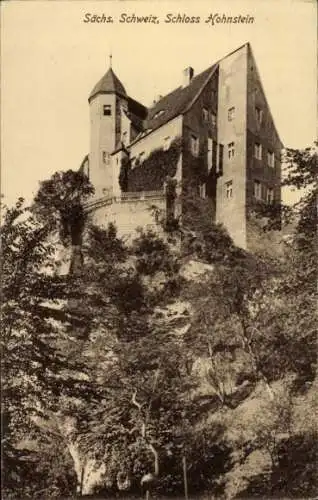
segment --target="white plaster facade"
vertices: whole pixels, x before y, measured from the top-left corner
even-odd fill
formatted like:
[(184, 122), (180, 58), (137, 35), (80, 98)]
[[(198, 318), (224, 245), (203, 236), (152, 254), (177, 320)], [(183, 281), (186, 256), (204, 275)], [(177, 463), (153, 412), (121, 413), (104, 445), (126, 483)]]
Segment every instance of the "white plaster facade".
[[(224, 145), (223, 168), (223, 176), (219, 178), (217, 185), (217, 199), (216, 220), (227, 227), (236, 244), (244, 248), (246, 247), (246, 134), (247, 108), (247, 44), (239, 50), (219, 62), (218, 115), (217, 121), (218, 131), (218, 142)], [(229, 157), (229, 147), (230, 143), (234, 143), (234, 155)], [(232, 181), (232, 196), (227, 196), (226, 189)], [(229, 110), (234, 109), (234, 119), (229, 120)]]
[(163, 214), (165, 211), (165, 196), (161, 193), (136, 193), (135, 195), (131, 194), (127, 197), (119, 196), (111, 198), (96, 209), (91, 211), (92, 222), (101, 227), (106, 228), (110, 222), (115, 224), (117, 228), (119, 236), (124, 238), (130, 240), (137, 236), (136, 229), (140, 227), (160, 233), (161, 229), (160, 224), (158, 225), (154, 216), (154, 210), (160, 210)]
[[(101, 94), (94, 97), (90, 103), (90, 146), (89, 161), (90, 179), (95, 188), (95, 197), (103, 196), (107, 191), (111, 192), (113, 183), (112, 178), (112, 171), (110, 157), (111, 152), (115, 149), (116, 133), (116, 95), (108, 94)], [(104, 106), (110, 106), (111, 115), (104, 115)]]

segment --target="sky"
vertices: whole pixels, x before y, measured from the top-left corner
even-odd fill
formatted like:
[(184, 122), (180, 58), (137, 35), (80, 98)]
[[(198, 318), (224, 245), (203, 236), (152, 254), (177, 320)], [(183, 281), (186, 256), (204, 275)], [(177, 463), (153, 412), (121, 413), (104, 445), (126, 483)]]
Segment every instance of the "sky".
[[(49, 177), (57, 170), (77, 169), (89, 149), (89, 93), (108, 68), (111, 52), (113, 69), (124, 85), (128, 94), (148, 106), (158, 94), (165, 94), (180, 85), (182, 70), (191, 65), (197, 74), (244, 43), (250, 42), (276, 126), (285, 146), (299, 148), (311, 145), (317, 136), (317, 6), (315, 0), (210, 0), (186, 1), (182, 0), (160, 1), (147, 0), (69, 1), (30, 0), (26, 1), (8, 0), (1, 4), (1, 169), (2, 191), (6, 203), (11, 204), (21, 195), (29, 201), (38, 188), (40, 181)], [(229, 16), (254, 16), (254, 24), (213, 24), (205, 22), (210, 13)], [(158, 17), (159, 24), (119, 23), (122, 13)], [(164, 23), (168, 13), (200, 17), (200, 23), (187, 24)], [(86, 13), (112, 16), (114, 23), (84, 23)]]

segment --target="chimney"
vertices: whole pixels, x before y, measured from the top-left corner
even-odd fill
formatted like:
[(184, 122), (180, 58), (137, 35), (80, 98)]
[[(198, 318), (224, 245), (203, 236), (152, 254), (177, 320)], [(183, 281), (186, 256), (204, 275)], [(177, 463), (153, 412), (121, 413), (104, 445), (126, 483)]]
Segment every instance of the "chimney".
[(194, 69), (190, 66), (183, 70), (182, 76), (183, 76), (182, 86), (185, 87), (190, 83), (193, 77), (194, 73)]

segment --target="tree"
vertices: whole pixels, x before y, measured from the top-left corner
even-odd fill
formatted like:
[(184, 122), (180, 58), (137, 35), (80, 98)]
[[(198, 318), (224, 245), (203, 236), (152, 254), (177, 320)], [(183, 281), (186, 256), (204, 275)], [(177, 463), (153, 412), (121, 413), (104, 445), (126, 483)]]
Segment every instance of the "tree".
[(82, 239), (87, 215), (84, 208), (84, 202), (94, 193), (94, 189), (85, 174), (81, 171), (75, 171), (69, 170), (65, 172), (57, 172), (48, 180), (42, 181), (39, 189), (34, 199), (32, 209), (39, 219), (50, 225), (58, 231), (62, 243), (66, 246), (70, 243), (72, 248), (71, 264), (70, 268), (71, 272), (77, 272), (81, 267), (83, 263), (83, 258), (81, 252)]
[[(182, 459), (186, 457), (190, 492), (202, 491), (206, 486), (220, 497), (242, 464), (248, 472), (249, 484), (256, 483), (248, 458), (256, 451), (270, 455), (272, 460), (268, 477), (279, 484), (286, 457), (302, 447), (306, 457), (312, 458), (312, 450), (308, 446), (309, 432), (285, 426), (293, 413), (294, 399), (315, 376), (314, 323), (315, 229), (314, 192), (309, 181), (313, 171), (312, 152), (292, 156), (302, 165), (300, 170), (306, 190), (302, 205), (296, 205), (297, 221), (294, 231), (286, 242), (284, 255), (276, 259), (256, 256), (236, 247), (223, 227), (211, 223), (205, 200), (192, 199), (197, 211), (189, 210), (174, 228), (181, 235), (182, 245), (173, 246), (173, 238), (162, 239), (151, 231), (141, 231), (129, 247), (119, 238), (112, 224), (106, 230), (90, 225), (82, 203), (91, 191), (88, 181), (74, 173), (58, 174), (42, 185), (31, 211), (23, 208), (22, 200), (5, 214), (3, 228), (3, 314), (4, 424), (4, 458), (18, 473), (6, 475), (7, 495), (40, 497), (44, 490), (51, 495), (86, 494), (96, 491), (115, 496), (119, 490), (139, 491), (146, 478), (158, 479), (152, 487), (164, 495), (183, 492)], [(64, 277), (57, 273), (52, 235), (61, 228), (63, 239), (80, 248), (83, 265)], [(189, 257), (205, 263), (209, 271), (197, 282), (180, 273)], [(247, 429), (242, 415), (252, 400), (259, 402), (260, 414)], [(172, 308), (179, 299), (190, 302), (190, 315), (174, 317)], [(287, 380), (291, 380), (284, 401), (278, 388)], [(201, 363), (205, 367), (204, 377), (193, 369)], [(267, 495), (268, 491), (258, 482), (258, 491)], [(55, 455), (62, 447), (68, 452), (60, 453), (58, 465)], [(292, 182), (300, 183), (296, 168)], [(309, 463), (306, 478), (312, 477)], [(27, 479), (32, 474), (32, 487)]]
[(313, 146), (302, 150), (288, 149), (286, 153), (286, 174), (282, 184), (299, 192), (299, 201), (290, 207), (288, 222), (292, 222), (293, 226), (285, 245), (285, 258), (283, 262), (284, 274), (280, 282), (279, 290), (286, 306), (284, 318), (287, 322), (285, 330), (288, 334), (289, 358), (293, 360), (295, 369), (305, 377), (313, 378), (316, 364), (315, 347), (316, 327), (315, 323), (317, 262), (317, 191), (318, 153), (317, 142)]
[[(175, 292), (175, 288), (165, 285), (175, 279), (178, 269), (177, 263), (173, 264), (175, 257), (169, 253), (169, 247), (151, 232), (141, 233), (128, 251), (111, 231), (90, 227), (83, 248), (85, 265), (80, 275), (70, 277), (82, 299), (73, 304), (73, 312), (85, 309), (87, 330), (77, 332), (85, 344), (85, 354), (92, 379), (99, 384), (99, 398), (77, 408), (76, 441), (80, 456), (95, 457), (95, 463), (106, 463), (107, 469), (105, 482), (112, 488), (140, 488), (141, 477), (152, 470), (152, 450), (159, 454), (159, 461), (164, 460), (168, 449), (173, 448), (175, 428), (180, 428), (187, 412), (184, 393), (188, 384), (182, 347), (171, 327), (157, 308), (163, 308)], [(159, 276), (164, 288), (153, 289), (153, 282)], [(84, 492), (91, 492), (94, 485), (84, 481)], [(151, 276), (151, 283), (146, 279)]]
[[(260, 414), (262, 418), (253, 420), (255, 436), (252, 443), (245, 427), (245, 444), (242, 448), (243, 463), (247, 463), (246, 458), (254, 450), (265, 446), (271, 456), (270, 480), (278, 486), (282, 481), (282, 463), (286, 460), (285, 449), (292, 453), (293, 445), (308, 440), (305, 430), (296, 436), (292, 431), (282, 432), (286, 425), (286, 414), (290, 416), (295, 391), (307, 391), (307, 384), (311, 384), (315, 374), (316, 359), (315, 350), (316, 327), (315, 316), (316, 248), (316, 227), (317, 223), (315, 178), (317, 171), (317, 148), (308, 148), (302, 151), (288, 150), (287, 155), (289, 172), (283, 184), (303, 190), (300, 200), (295, 206), (286, 208), (283, 214), (291, 223), (289, 237), (284, 239), (284, 253), (276, 259), (249, 255), (229, 245), (223, 247), (223, 259), (216, 261), (210, 282), (205, 289), (205, 297), (198, 298), (193, 324), (188, 333), (188, 340), (192, 349), (206, 357), (210, 363), (208, 379), (222, 407), (231, 415), (231, 410), (244, 401), (246, 393), (240, 393), (240, 381), (252, 382), (256, 389), (261, 381), (266, 390), (263, 396), (266, 409)], [(284, 394), (289, 401), (286, 405), (274, 385), (288, 377), (292, 377), (293, 383)], [(235, 391), (224, 389), (224, 374), (230, 375), (229, 363), (234, 373)], [(260, 481), (257, 490), (247, 489), (245, 493), (253, 495), (263, 489)], [(311, 478), (312, 463), (307, 464), (306, 469)], [(234, 445), (237, 453), (241, 445), (237, 441)], [(233, 472), (239, 468), (242, 458), (238, 465), (233, 467)], [(300, 483), (296, 488), (299, 494), (302, 487)], [(270, 207), (274, 215), (277, 207)], [(272, 491), (264, 489), (265, 495)], [(287, 490), (278, 489), (279, 494)], [(285, 208), (280, 206), (278, 212)]]
[[(55, 436), (55, 441), (62, 442), (73, 459), (78, 491), (84, 493), (91, 485), (85, 484), (85, 479), (96, 466), (95, 456), (102, 462), (114, 462), (115, 483), (120, 487), (123, 464), (131, 464), (140, 459), (145, 467), (149, 458), (150, 443), (135, 431), (131, 433), (135, 410), (132, 403), (133, 388), (138, 386), (138, 393), (154, 413), (151, 388), (160, 358), (160, 393), (165, 394), (167, 407), (178, 397), (177, 389), (170, 395), (170, 377), (179, 362), (182, 370), (182, 357), (177, 355), (180, 350), (177, 342), (165, 328), (155, 324), (154, 317), (155, 308), (166, 301), (172, 293), (171, 287), (165, 287), (164, 301), (158, 292), (151, 291), (146, 276), (162, 274), (172, 282), (179, 268), (169, 257), (169, 248), (152, 234), (141, 235), (129, 251), (118, 237), (112, 225), (106, 231), (89, 225), (82, 246), (85, 264), (80, 273), (60, 276), (54, 272), (54, 249), (50, 236), (56, 225), (18, 205), (13, 211), (9, 210), (4, 223), (5, 288), (4, 307), (8, 338), (5, 344), (7, 377), (5, 386), (8, 395), (23, 380), (24, 386), (17, 389), (24, 399), (24, 406), (8, 398), (8, 421), (6, 462), (10, 459), (17, 464), (19, 442), (26, 438), (39, 441), (39, 434)], [(44, 468), (54, 447), (49, 443), (33, 452), (34, 463)], [(37, 495), (44, 485), (41, 477), (36, 475), (34, 466), (33, 494)], [(27, 427), (19, 434), (16, 420), (19, 415), (19, 407)], [(27, 494), (28, 485), (19, 476), (21, 497)], [(168, 351), (176, 352), (176, 357), (164, 361)], [(135, 367), (140, 361), (140, 370), (134, 375)], [(138, 478), (139, 468), (130, 470)], [(172, 409), (169, 413), (170, 420), (173, 415)], [(159, 431), (164, 427), (164, 418)], [(162, 446), (168, 441), (165, 436)], [(157, 392), (154, 397), (159, 401)]]
[[(18, 492), (22, 490), (22, 498), (26, 492), (23, 485), (23, 473), (26, 467), (25, 456), (35, 455), (18, 447), (27, 438), (32, 440), (37, 431), (34, 418), (39, 415), (47, 416), (47, 411), (55, 411), (59, 404), (61, 395), (72, 395), (72, 397), (83, 397), (91, 387), (83, 375), (86, 371), (79, 359), (74, 359), (66, 346), (72, 343), (67, 334), (67, 326), (71, 320), (70, 316), (59, 307), (59, 302), (65, 300), (68, 290), (67, 280), (54, 275), (54, 249), (49, 238), (52, 228), (51, 222), (42, 223), (24, 206), (22, 197), (13, 208), (5, 210), (2, 227), (2, 333), (1, 338), (2, 360), (2, 384), (4, 435), (3, 448), (6, 486)], [(6, 466), (13, 462), (20, 472), (20, 476), (14, 473), (15, 468), (11, 469)]]

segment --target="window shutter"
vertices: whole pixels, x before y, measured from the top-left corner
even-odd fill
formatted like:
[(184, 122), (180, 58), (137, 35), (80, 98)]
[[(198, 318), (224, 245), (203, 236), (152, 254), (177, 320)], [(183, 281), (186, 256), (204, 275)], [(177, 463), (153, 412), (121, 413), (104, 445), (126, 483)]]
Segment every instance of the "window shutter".
[(219, 150), (218, 167), (218, 172), (219, 176), (222, 176), (223, 174), (223, 162), (224, 150), (224, 146), (223, 144), (219, 144)]

